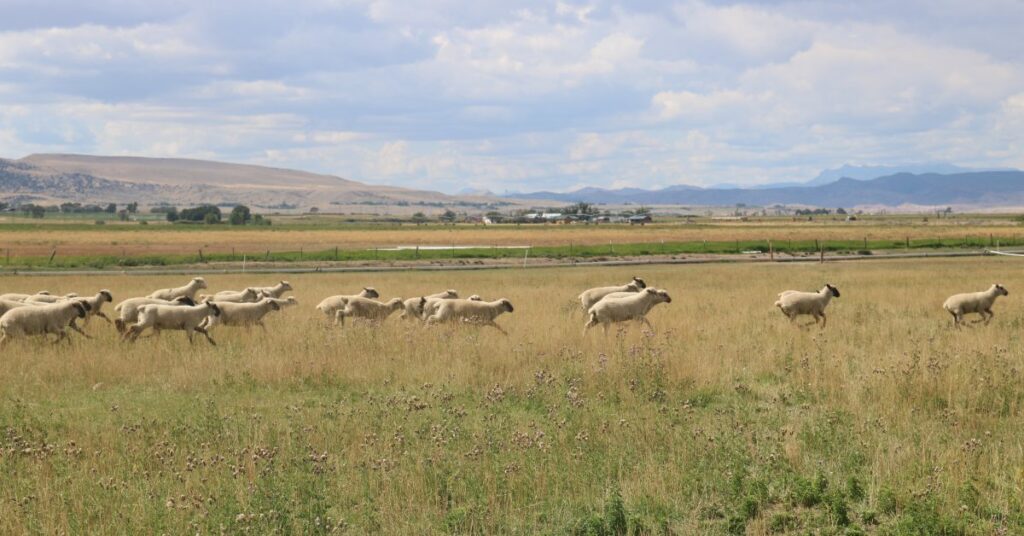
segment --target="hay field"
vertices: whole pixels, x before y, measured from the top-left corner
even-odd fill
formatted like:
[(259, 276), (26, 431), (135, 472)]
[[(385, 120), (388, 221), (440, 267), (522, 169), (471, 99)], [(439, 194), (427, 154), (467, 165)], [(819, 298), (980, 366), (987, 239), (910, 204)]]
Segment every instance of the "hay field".
[[(658, 266), (635, 268), (506, 270), (466, 273), (336, 274), (290, 276), (301, 305), (269, 320), (269, 333), (221, 327), (213, 332), (217, 348), (199, 339), (191, 348), (179, 332), (123, 346), (104, 322), (86, 328), (97, 337), (58, 348), (27, 340), (4, 348), (0, 384), (0, 533), (298, 533), (853, 534), (1007, 534), (1024, 532), (1024, 439), (1020, 292), (1024, 292), (1024, 273), (1017, 258), (936, 261), (870, 261), (826, 265)], [(517, 310), (497, 320), (511, 335), (471, 327), (427, 329), (393, 318), (383, 325), (326, 329), (313, 306), (324, 296), (371, 284), (387, 298), (449, 289), (511, 299)], [(583, 314), (572, 311), (571, 300), (584, 287), (626, 281), (634, 272), (671, 293), (675, 301), (652, 310), (653, 334), (631, 327), (613, 335), (581, 337)], [(90, 291), (107, 286), (118, 299), (185, 282), (182, 277), (115, 276), (3, 277), (2, 290)], [(772, 305), (778, 290), (817, 288), (827, 280), (841, 288), (826, 331), (794, 329)], [(996, 280), (1009, 287), (990, 326), (955, 332), (939, 304), (952, 292), (985, 288)], [(207, 276), (213, 290), (275, 282), (266, 276)]]
[(298, 223), (258, 227), (205, 226), (116, 224), (97, 226), (89, 224), (5, 224), (0, 235), (0, 253), (18, 257), (47, 256), (55, 247), (61, 256), (113, 255), (123, 256), (195, 254), (199, 248), (206, 253), (262, 253), (266, 251), (318, 251), (337, 247), (345, 249), (424, 245), (489, 246), (493, 245), (568, 246), (638, 243), (763, 241), (772, 240), (777, 243), (822, 240), (845, 241), (891, 241), (941, 239), (955, 243), (968, 237), (977, 239), (990, 237), (1019, 244), (1024, 242), (1024, 228), (1010, 220), (947, 220), (924, 222), (903, 218), (850, 222), (834, 221), (796, 222), (783, 219), (749, 222), (719, 222), (704, 224), (665, 223), (636, 227), (607, 224), (594, 226), (572, 225), (483, 225), (426, 226), (382, 224), (329, 227), (304, 225)]

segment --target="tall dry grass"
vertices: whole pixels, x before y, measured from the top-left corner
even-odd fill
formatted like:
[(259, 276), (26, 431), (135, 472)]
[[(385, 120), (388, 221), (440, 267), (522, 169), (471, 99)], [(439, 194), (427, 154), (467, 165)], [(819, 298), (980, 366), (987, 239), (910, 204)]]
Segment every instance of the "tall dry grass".
[[(1024, 482), (1020, 328), (1024, 280), (1017, 259), (975, 259), (811, 265), (701, 266), (434, 273), (289, 275), (301, 305), (270, 318), (268, 332), (222, 327), (213, 332), (217, 348), (173, 332), (123, 345), (101, 320), (86, 328), (97, 338), (54, 347), (33, 339), (6, 347), (0, 375), (0, 532), (265, 532), (438, 533), (575, 532), (768, 533), (816, 531), (991, 533), (1024, 531), (1019, 489)], [(381, 326), (328, 327), (313, 306), (325, 295), (356, 291), (366, 284), (379, 288), (383, 298), (408, 297), (449, 288), (513, 301), (517, 310), (497, 320), (511, 335), (469, 327), (425, 327), (393, 317)], [(572, 300), (584, 287), (625, 282), (635, 273), (672, 294), (674, 302), (652, 310), (653, 333), (630, 326), (611, 336), (580, 336), (584, 319)], [(175, 277), (113, 276), (101, 277), (5, 277), (1, 289), (87, 293), (106, 286), (120, 299), (180, 283)], [(777, 291), (818, 288), (827, 281), (841, 288), (825, 331), (794, 329), (772, 305)], [(957, 332), (940, 305), (949, 293), (985, 288), (998, 280), (1012, 293), (997, 304), (993, 324)], [(207, 276), (214, 290), (275, 282), (265, 276)]]

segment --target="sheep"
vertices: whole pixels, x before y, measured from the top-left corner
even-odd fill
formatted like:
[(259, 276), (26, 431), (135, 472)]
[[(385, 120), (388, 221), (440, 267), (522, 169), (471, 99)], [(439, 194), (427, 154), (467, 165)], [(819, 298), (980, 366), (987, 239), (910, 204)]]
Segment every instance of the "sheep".
[(578, 298), (582, 305), (584, 311), (589, 311), (590, 308), (602, 298), (608, 294), (620, 292), (625, 292), (636, 293), (646, 288), (646, 283), (638, 277), (634, 276), (632, 280), (625, 285), (619, 286), (598, 287), (587, 290), (580, 294)]
[(91, 307), (88, 313), (84, 319), (83, 324), (87, 325), (92, 317), (95, 316), (102, 318), (109, 323), (113, 323), (110, 318), (101, 311), (103, 304), (107, 302), (112, 302), (112, 295), (110, 291), (106, 289), (102, 289), (93, 298), (86, 298), (81, 301), (87, 301)]
[(158, 304), (167, 305), (178, 305), (193, 306), (197, 304), (191, 297), (183, 296), (172, 300), (165, 300), (145, 297), (128, 299), (121, 302), (115, 306), (115, 311), (119, 312), (119, 318), (115, 319), (114, 323), (118, 332), (123, 334), (131, 324), (137, 323), (140, 309), (146, 305)]
[(189, 283), (181, 287), (158, 290), (147, 296), (149, 298), (160, 299), (170, 301), (180, 297), (188, 297), (194, 301), (196, 298), (196, 294), (199, 290), (208, 288), (205, 279), (201, 277), (197, 277), (192, 279)]
[(774, 305), (794, 323), (798, 315), (810, 315), (814, 317), (816, 324), (820, 323), (823, 330), (828, 322), (824, 311), (833, 297), (840, 298), (840, 291), (834, 286), (827, 283), (819, 292), (807, 292), (788, 290), (778, 294), (778, 299)]
[(266, 287), (255, 287), (256, 291), (260, 293), (263, 297), (279, 299), (286, 291), (294, 290), (288, 281), (281, 280), (277, 285)]
[(220, 303), (230, 302), (237, 303), (252, 303), (258, 301), (261, 296), (260, 290), (250, 287), (240, 291), (221, 291), (211, 296), (207, 295), (200, 295), (200, 301), (214, 301)]
[(587, 314), (589, 318), (584, 327), (584, 335), (594, 326), (601, 324), (606, 335), (610, 324), (632, 320), (645, 324), (649, 328), (654, 329), (645, 315), (656, 305), (660, 303), (671, 303), (672, 299), (665, 290), (653, 288), (646, 288), (642, 291), (633, 293), (623, 297), (600, 300), (588, 309)]
[(450, 289), (439, 293), (405, 300), (405, 306), (401, 318), (406, 319), (422, 319), (424, 316), (424, 307), (426, 303), (432, 300), (455, 299), (459, 297), (455, 290)]
[(8, 311), (15, 308), (29, 306), (31, 305), (23, 302), (5, 299), (0, 298), (0, 315), (2, 315)]
[(58, 336), (56, 343), (68, 337), (65, 328), (70, 327), (81, 332), (73, 323), (74, 318), (84, 318), (88, 313), (90, 306), (88, 302), (76, 300), (34, 307), (28, 306), (15, 308), (0, 316), (0, 347), (6, 345), (11, 339), (22, 336), (54, 334)]
[(345, 307), (349, 299), (356, 297), (373, 299), (374, 298), (379, 298), (379, 293), (372, 287), (364, 287), (359, 294), (353, 295), (337, 295), (326, 298), (315, 307), (325, 314), (328, 319), (336, 319), (336, 312)]
[(509, 334), (495, 322), (495, 318), (506, 312), (514, 312), (513, 306), (509, 300), (503, 298), (492, 302), (479, 301), (467, 299), (442, 300), (434, 313), (426, 319), (427, 324), (431, 324), (443, 322), (453, 322), (460, 321), (494, 327), (505, 335)]
[(954, 317), (954, 325), (958, 330), (963, 323), (964, 314), (977, 313), (982, 317), (981, 321), (986, 325), (990, 322), (994, 315), (991, 308), (998, 296), (1008, 296), (1008, 291), (1000, 284), (993, 284), (987, 291), (957, 294), (947, 298), (942, 307)]
[(8, 293), (0, 295), (0, 300), (23, 302), (27, 299), (33, 296), (44, 295), (48, 295), (51, 293), (45, 290), (41, 290), (34, 294), (12, 293)]
[(70, 293), (62, 296), (56, 296), (48, 294), (38, 294), (29, 296), (23, 300), (25, 303), (42, 304), (50, 304), (64, 302), (78, 297), (78, 294), (74, 293)]
[(203, 320), (201, 327), (207, 330), (218, 324), (229, 326), (242, 326), (249, 327), (253, 325), (257, 325), (266, 330), (262, 318), (272, 311), (280, 311), (283, 304), (295, 304), (293, 297), (292, 301), (273, 298), (264, 298), (257, 302), (213, 302), (219, 307), (221, 312), (219, 316), (209, 316)]
[(182, 330), (186, 332), (189, 343), (193, 344), (193, 332), (202, 333), (211, 345), (216, 346), (215, 342), (201, 325), (208, 316), (220, 316), (222, 309), (214, 302), (205, 302), (194, 306), (180, 306), (161, 304), (152, 304), (142, 306), (139, 312), (139, 320), (124, 333), (122, 338), (134, 342), (145, 329), (150, 328), (158, 335), (162, 329)]
[(336, 324), (344, 325), (344, 321), (345, 317), (362, 318), (375, 321), (383, 321), (392, 313), (400, 309), (404, 309), (404, 301), (400, 298), (394, 298), (386, 302), (381, 302), (366, 298), (356, 297), (352, 297), (347, 302), (343, 308), (337, 311), (335, 320)]
[[(440, 305), (445, 299), (431, 298), (428, 297), (422, 306), (420, 315), (423, 321), (425, 320), (435, 313)], [(473, 294), (467, 298), (467, 300), (474, 301), (482, 301), (481, 295)]]

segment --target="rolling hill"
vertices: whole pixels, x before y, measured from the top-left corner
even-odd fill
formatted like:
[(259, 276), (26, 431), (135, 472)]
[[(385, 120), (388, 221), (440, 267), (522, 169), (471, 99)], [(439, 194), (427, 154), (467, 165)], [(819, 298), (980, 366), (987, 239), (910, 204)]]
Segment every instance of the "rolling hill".
[(125, 203), (136, 201), (149, 205), (168, 203), (177, 205), (242, 203), (257, 207), (311, 206), (396, 204), (400, 203), (462, 206), (473, 205), (510, 204), (509, 200), (480, 196), (451, 196), (437, 192), (366, 184), (334, 176), (277, 168), (189, 159), (39, 154), (16, 160), (0, 159), (0, 199), (35, 200), (40, 202)]

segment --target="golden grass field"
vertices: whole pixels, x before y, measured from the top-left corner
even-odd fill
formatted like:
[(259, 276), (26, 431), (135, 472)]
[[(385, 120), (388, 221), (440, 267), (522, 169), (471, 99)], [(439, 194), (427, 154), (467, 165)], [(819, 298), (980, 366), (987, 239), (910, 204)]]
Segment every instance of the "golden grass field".
[[(179, 332), (124, 345), (102, 320), (85, 328), (96, 338), (55, 347), (38, 340), (17, 341), (4, 349), (0, 378), (0, 533), (246, 533), (533, 534), (1018, 534), (1024, 531), (1024, 396), (1022, 348), (1024, 274), (1020, 259), (977, 258), (960, 260), (882, 261), (804, 265), (729, 265), (301, 275), (289, 276), (301, 305), (269, 318), (269, 331), (215, 328), (216, 348), (199, 338), (191, 348)], [(383, 298), (408, 297), (449, 288), (513, 301), (516, 310), (497, 319), (511, 336), (486, 328), (419, 325), (393, 317), (380, 326), (327, 327), (313, 306), (325, 295), (354, 292), (366, 284), (380, 289)], [(649, 314), (655, 333), (629, 326), (614, 334), (581, 336), (584, 316), (572, 306), (575, 295), (591, 286), (623, 283), (636, 273), (674, 298)], [(3, 277), (0, 291), (92, 292), (104, 286), (117, 300), (184, 283), (186, 277), (114, 276)], [(781, 289), (817, 289), (828, 280), (843, 292), (829, 307), (828, 329), (796, 329), (771, 305)], [(941, 303), (951, 293), (984, 289), (997, 280), (1009, 289), (990, 326), (954, 331)], [(277, 282), (271, 276), (209, 275), (212, 290)]]
[(283, 251), (317, 251), (338, 247), (342, 249), (371, 249), (377, 247), (428, 245), (486, 246), (506, 245), (553, 246), (673, 242), (715, 242), (748, 241), (867, 240), (943, 239), (955, 241), (969, 236), (1021, 241), (1024, 237), (1024, 227), (1009, 219), (967, 219), (959, 220), (886, 219), (845, 222), (839, 220), (795, 221), (784, 219), (744, 222), (717, 222), (706, 225), (667, 223), (635, 227), (624, 225), (503, 225), (488, 227), (477, 225), (437, 226), (389, 225), (325, 228), (293, 224), (242, 228), (220, 227), (123, 224), (62, 226), (45, 224), (6, 228), (0, 236), (0, 253), (14, 256), (47, 256), (55, 247), (61, 256), (194, 254), (198, 248), (208, 253)]

